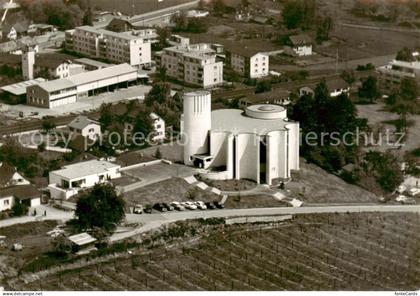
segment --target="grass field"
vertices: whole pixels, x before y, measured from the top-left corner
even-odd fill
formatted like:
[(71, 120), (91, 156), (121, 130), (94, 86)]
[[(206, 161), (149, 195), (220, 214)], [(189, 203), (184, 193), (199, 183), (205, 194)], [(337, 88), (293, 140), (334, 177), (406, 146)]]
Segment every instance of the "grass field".
[(300, 216), (290, 221), (271, 225), (241, 225), (215, 227), (208, 235), (200, 239), (194, 238), (184, 243), (184, 247), (174, 244), (165, 249), (156, 249), (150, 252), (134, 251), (134, 255), (76, 269), (30, 277), (30, 281), (24, 282), (20, 278), (9, 282), (14, 284), (9, 288), (23, 290), (216, 290), (417, 290), (420, 286), (420, 219), (418, 214), (393, 214), (340, 214)]

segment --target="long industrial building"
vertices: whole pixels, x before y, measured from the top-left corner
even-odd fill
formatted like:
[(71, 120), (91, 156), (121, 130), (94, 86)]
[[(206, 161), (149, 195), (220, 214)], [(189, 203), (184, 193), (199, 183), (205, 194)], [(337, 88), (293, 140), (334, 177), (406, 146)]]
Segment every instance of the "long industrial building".
[(287, 118), (287, 110), (278, 105), (265, 104), (248, 106), (245, 110), (235, 109), (224, 109), (211, 111), (211, 94), (206, 91), (191, 92), (184, 95), (184, 113), (181, 120), (181, 128), (183, 137), (184, 157), (183, 163), (208, 170), (203, 174), (206, 178), (222, 180), (233, 179), (250, 179), (260, 183), (272, 184), (275, 179), (287, 179), (291, 177), (291, 170), (299, 170), (299, 123), (291, 121)]
[(94, 95), (97, 92), (120, 86), (127, 86), (131, 83), (136, 82), (138, 78), (138, 73), (137, 69), (127, 64), (122, 64), (97, 70), (83, 73), (62, 79), (48, 81), (27, 87), (26, 92), (27, 104), (34, 106), (46, 108), (54, 108), (75, 102), (82, 98)]

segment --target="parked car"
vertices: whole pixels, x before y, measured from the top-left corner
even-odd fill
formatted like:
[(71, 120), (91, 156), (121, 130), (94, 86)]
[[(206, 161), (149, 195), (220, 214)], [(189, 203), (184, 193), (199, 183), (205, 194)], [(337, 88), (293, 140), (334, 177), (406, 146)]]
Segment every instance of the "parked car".
[(143, 211), (145, 212), (143, 213), (151, 214), (152, 212), (152, 206), (150, 204), (146, 204), (148, 205), (145, 205)]
[(205, 204), (207, 208), (207, 209), (211, 210), (216, 209), (216, 205), (215, 207), (214, 203), (210, 202), (206, 202)]
[(164, 205), (163, 203), (156, 203), (155, 205), (154, 203), (153, 209), (154, 209), (161, 212), (166, 212), (167, 210), (167, 209)]
[(214, 201), (213, 203), (215, 207), (219, 209), (223, 209), (224, 207), (225, 206), (221, 203), (217, 201)]
[(192, 210), (196, 210), (197, 208), (197, 207), (193, 202), (187, 201), (189, 202), (183, 202), (182, 205), (187, 209)]
[(142, 214), (144, 209), (143, 210), (143, 206), (138, 204), (134, 206), (133, 209), (133, 213), (136, 214)]
[(198, 209), (202, 210), (206, 210), (207, 208), (205, 204), (203, 203), (205, 202), (200, 201), (196, 201), (195, 204), (196, 205)]
[(185, 209), (185, 208), (181, 203), (174, 201), (176, 202), (172, 202), (171, 205), (172, 206), (173, 206), (175, 210), (180, 211), (184, 211)]
[(174, 211), (175, 208), (171, 205), (166, 203), (163, 203), (163, 205), (167, 210), (168, 211)]

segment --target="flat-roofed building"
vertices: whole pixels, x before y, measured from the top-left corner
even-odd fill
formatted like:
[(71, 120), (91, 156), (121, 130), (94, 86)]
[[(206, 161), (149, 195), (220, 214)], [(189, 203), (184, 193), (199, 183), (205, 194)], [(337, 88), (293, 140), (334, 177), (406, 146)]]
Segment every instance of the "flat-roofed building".
[(97, 28), (90, 26), (82, 26), (65, 32), (66, 49), (90, 57), (104, 59), (114, 63), (128, 63), (133, 66), (137, 67), (151, 64), (151, 44), (157, 37), (155, 29), (147, 29), (134, 32), (115, 32)]
[(226, 63), (231, 69), (240, 74), (246, 77), (251, 78), (259, 78), (264, 77), (269, 75), (269, 55), (265, 53), (245, 47), (237, 46), (232, 46), (226, 49)]
[(121, 177), (120, 168), (122, 166), (105, 161), (99, 160), (92, 160), (65, 166), (61, 169), (49, 173), (49, 186), (48, 186), (52, 198), (57, 199), (67, 199), (74, 195), (76, 195), (80, 190), (93, 187), (96, 184), (104, 183), (112, 179)]
[(409, 62), (396, 60), (393, 60), (388, 64), (384, 66), (377, 68), (378, 76), (378, 80), (381, 91), (387, 94), (391, 94), (399, 89), (401, 82), (405, 79), (411, 79), (416, 80), (420, 89), (420, 61)]
[(80, 98), (87, 97), (93, 95), (100, 90), (106, 90), (112, 87), (124, 84), (126, 87), (131, 82), (137, 81), (138, 75), (136, 69), (127, 64), (121, 64), (101, 69), (72, 76), (62, 79), (52, 80), (27, 87), (27, 104), (34, 106), (46, 108), (52, 108), (76, 102)]
[(168, 76), (191, 85), (199, 86), (205, 88), (210, 88), (219, 85), (223, 83), (223, 62), (216, 61), (216, 53), (211, 47), (211, 45), (206, 43), (198, 43), (200, 44), (182, 45), (166, 48), (161, 52), (157, 54), (157, 62), (158, 66), (165, 68)]

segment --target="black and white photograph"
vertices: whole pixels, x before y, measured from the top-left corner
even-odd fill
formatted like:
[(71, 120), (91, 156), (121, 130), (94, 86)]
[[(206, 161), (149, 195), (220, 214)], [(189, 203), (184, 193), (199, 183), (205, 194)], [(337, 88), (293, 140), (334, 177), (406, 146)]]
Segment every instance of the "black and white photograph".
[(275, 291), (276, 295), (363, 295), (420, 296), (420, 0), (0, 0), (0, 295), (122, 295), (157, 292), (168, 294), (248, 292), (252, 295)]

